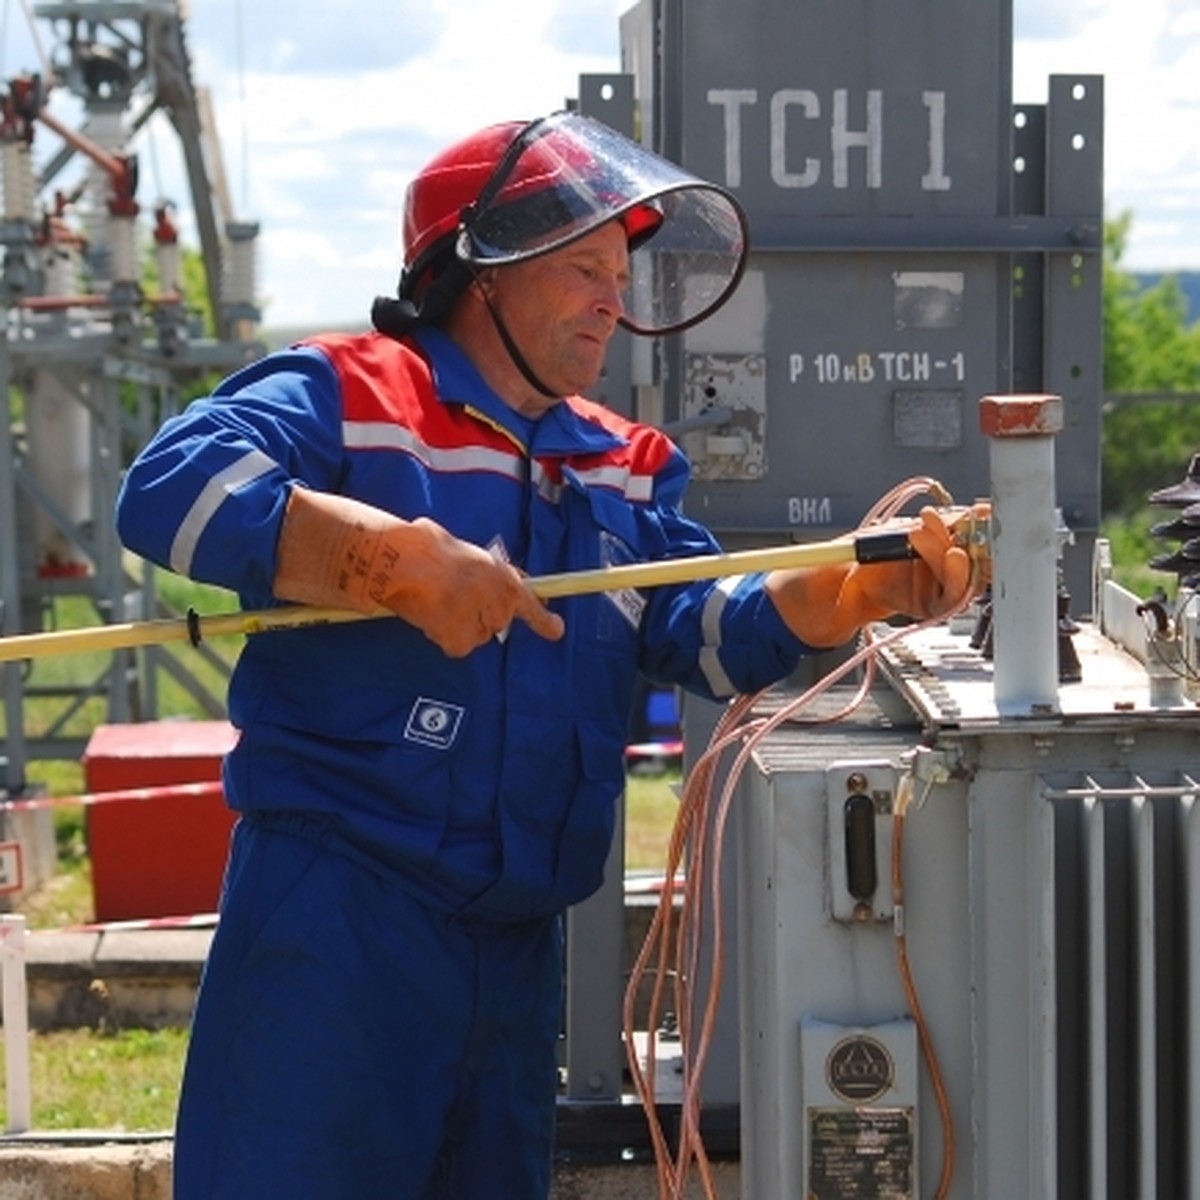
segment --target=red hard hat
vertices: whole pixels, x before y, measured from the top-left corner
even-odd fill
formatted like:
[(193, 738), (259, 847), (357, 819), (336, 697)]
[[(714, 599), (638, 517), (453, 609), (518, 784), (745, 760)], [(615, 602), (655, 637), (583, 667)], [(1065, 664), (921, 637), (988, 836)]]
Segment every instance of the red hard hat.
[[(405, 197), (403, 238), (404, 262), (408, 269), (460, 228), (463, 219), (497, 175), (497, 169), (508, 153), (517, 150), (517, 139), (527, 130), (541, 122), (511, 121), (490, 126), (453, 144), (433, 159), (410, 184)], [(585, 178), (596, 170), (588, 151), (560, 138), (551, 151), (543, 141), (521, 147), (502, 175), (503, 195), (506, 204), (547, 194), (562, 189), (565, 177), (576, 173)], [(618, 213), (631, 242), (643, 240), (657, 230), (663, 220), (658, 210), (648, 204)], [(559, 212), (557, 218), (565, 222), (570, 218)]]
[[(652, 334), (684, 328), (713, 311), (732, 293), (747, 256), (747, 222), (733, 196), (649, 151), (600, 122), (576, 113), (558, 113), (529, 122), (510, 121), (489, 126), (442, 150), (413, 180), (406, 191), (403, 221), (404, 268), (399, 290), (404, 322), (434, 321), (444, 314), (478, 269), (502, 266), (542, 255), (583, 237), (607, 221), (620, 220), (628, 237), (632, 274), (643, 283), (628, 292), (620, 322), (635, 332)], [(638, 252), (653, 238), (650, 259)]]
[(501, 159), (526, 122), (515, 121), (493, 125), (470, 135), (441, 152), (412, 180), (406, 192), (403, 219), (403, 249), (405, 267), (411, 267), (441, 239), (457, 231), (463, 211), (476, 200)]

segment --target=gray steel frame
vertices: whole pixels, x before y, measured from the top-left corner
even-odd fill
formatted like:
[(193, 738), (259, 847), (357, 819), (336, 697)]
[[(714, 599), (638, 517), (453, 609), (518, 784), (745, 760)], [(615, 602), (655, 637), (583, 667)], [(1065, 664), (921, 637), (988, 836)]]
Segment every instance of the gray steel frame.
[[(17, 306), (37, 277), (32, 230), (20, 222), (5, 222), (0, 233), (5, 252), (2, 288), (7, 310), (0, 350), (0, 385), (30, 397), (31, 373), (69, 367), (63, 378), (87, 380), (87, 389), (70, 388), (74, 399), (87, 410), (91, 428), (90, 519), (79, 527), (57, 507), (33, 472), (9, 420), (0, 438), (0, 628), (5, 635), (40, 628), (45, 605), (59, 595), (87, 595), (105, 623), (167, 615), (156, 593), (153, 567), (144, 563), (127, 572), (111, 518), (129, 444), (143, 445), (156, 422), (176, 411), (183, 386), (209, 372), (225, 373), (264, 353), (265, 346), (248, 338), (247, 313), (222, 304), (219, 217), (204, 157), (205, 138), (190, 71), (181, 14), (174, 0), (108, 3), (101, 0), (38, 3), (34, 16), (52, 23), (71, 55), (65, 81), (89, 99), (76, 67), (76, 49), (95, 43), (121, 47), (129, 67), (130, 130), (135, 133), (159, 108), (165, 111), (179, 135), (200, 237), (209, 301), (219, 330), (216, 339), (201, 335), (181, 305), (158, 305), (152, 315), (144, 315), (134, 288), (115, 286), (104, 309), (29, 315)], [(214, 697), (182, 659), (159, 647), (139, 652), (117, 651), (93, 679), (40, 688), (30, 682), (27, 664), (3, 665), (4, 745), (1, 755), (6, 793), (22, 792), (29, 758), (79, 758), (85, 739), (65, 732), (72, 717), (92, 696), (104, 696), (110, 722), (157, 716), (157, 671), (166, 670), (214, 717), (224, 711), (224, 698)], [(25, 533), (35, 511), (42, 513), (91, 560), (95, 570), (84, 579), (40, 579)], [(33, 738), (26, 728), (26, 702), (37, 695), (64, 701), (48, 729)], [(68, 142), (45, 165), (38, 184), (44, 190), (78, 152)], [(222, 660), (205, 646), (194, 652), (211, 666), (224, 669)]]

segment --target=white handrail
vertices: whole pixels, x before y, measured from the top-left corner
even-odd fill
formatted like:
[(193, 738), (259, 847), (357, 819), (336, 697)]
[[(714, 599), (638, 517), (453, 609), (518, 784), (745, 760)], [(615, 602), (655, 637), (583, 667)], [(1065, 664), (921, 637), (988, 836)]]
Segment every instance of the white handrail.
[(27, 1132), (31, 1125), (31, 1098), (25, 949), (26, 943), (25, 916), (17, 914), (0, 914), (0, 974), (2, 981), (0, 1014), (3, 1018), (6, 1070), (7, 1134)]

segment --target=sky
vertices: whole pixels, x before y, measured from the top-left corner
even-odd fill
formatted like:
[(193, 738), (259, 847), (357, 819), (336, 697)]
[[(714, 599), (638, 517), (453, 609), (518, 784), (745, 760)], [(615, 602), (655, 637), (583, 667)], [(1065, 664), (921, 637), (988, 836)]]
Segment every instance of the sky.
[[(634, 0), (324, 0), (289, 0), (285, 6), (253, 0), (187, 0), (193, 80), (212, 94), (230, 197), (237, 219), (260, 222), (256, 267), (265, 328), (313, 329), (364, 324), (373, 296), (394, 291), (400, 261), (399, 218), (405, 186), (420, 166), (447, 143), (497, 119), (524, 118), (555, 110), (577, 95), (580, 74), (619, 71), (619, 20)], [(1200, 6), (1193, 0), (1014, 0), (1013, 101), (1044, 104), (1052, 74), (1099, 74), (1105, 78), (1105, 212), (1131, 214), (1132, 226), (1122, 265), (1129, 270), (1200, 270)], [(139, 198), (147, 210), (164, 197), (179, 206), (182, 239), (196, 245), (176, 136), (160, 113), (138, 134)], [(0, 65), (5, 77), (39, 69), (54, 38), (44, 20), (29, 29), (34, 0), (1, 0)], [(40, 131), (34, 152), (43, 162), (61, 145), (51, 131)], [(69, 114), (71, 97), (56, 91), (50, 101)]]

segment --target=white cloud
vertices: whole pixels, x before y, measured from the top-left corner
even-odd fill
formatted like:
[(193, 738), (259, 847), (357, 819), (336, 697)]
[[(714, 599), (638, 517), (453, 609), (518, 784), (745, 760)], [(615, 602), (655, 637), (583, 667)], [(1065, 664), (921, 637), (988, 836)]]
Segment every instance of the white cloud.
[[(237, 216), (261, 222), (260, 275), (269, 322), (345, 322), (364, 314), (375, 291), (394, 287), (398, 256), (397, 235), (403, 191), (418, 167), (446, 143), (492, 121), (533, 116), (559, 107), (577, 92), (581, 73), (618, 71), (619, 21), (636, 0), (526, 0), (521, 4), (482, 0), (359, 0), (290, 0), (287, 23), (280, 25), (277, 7), (248, 0), (193, 0), (188, 36), (194, 79), (212, 90), (229, 190)], [(1148, 269), (1200, 266), (1200, 8), (1188, 0), (1016, 0), (1013, 95), (1018, 102), (1043, 103), (1051, 74), (1103, 75), (1105, 91), (1106, 206), (1110, 215), (1129, 209), (1134, 217), (1125, 265)], [(139, 138), (145, 206), (167, 193), (180, 204), (183, 235), (195, 234), (176, 135), (161, 114)], [(36, 49), (13, 11), (1, 61), (10, 73), (38, 66)], [(38, 134), (48, 156), (57, 140)]]
[(1014, 23), (1025, 36), (1040, 40), (1064, 41), (1079, 35), (1093, 17), (1103, 12), (1104, 0), (1016, 0), (1014, 7)]
[(1046, 23), (1035, 0), (1022, 0), (1017, 4), (1014, 53), (1014, 96), (1018, 101), (1043, 102), (1050, 74), (1096, 74), (1105, 78), (1105, 204), (1109, 217), (1129, 210), (1133, 220), (1123, 265), (1134, 270), (1200, 269), (1200, 195), (1197, 191), (1200, 137), (1200, 15), (1189, 0), (1140, 0), (1136, 5), (1119, 0), (1062, 0), (1050, 7), (1061, 18), (1070, 10), (1076, 16), (1062, 25), (1069, 37), (1045, 36)]
[[(426, 9), (427, 51), (384, 66), (376, 59), (364, 70), (347, 61), (342, 72), (320, 69), (285, 39), (264, 48), (255, 67), (236, 77), (217, 39), (198, 47), (197, 62), (208, 65), (222, 82), (213, 88), (230, 185), (238, 208), (264, 222), (261, 268), (269, 320), (296, 325), (300, 313), (326, 312), (331, 322), (364, 313), (376, 291), (394, 287), (399, 262), (398, 229), (405, 186), (422, 164), (442, 146), (486, 124), (505, 119), (529, 117), (558, 108), (577, 93), (580, 73), (617, 71), (618, 12), (628, 5), (609, 0), (587, 0), (581, 6), (536, 0), (498, 10), (494, 0), (437, 0)], [(374, 281), (369, 289), (342, 256), (336, 277), (321, 283), (319, 304), (304, 294), (314, 290), (311, 261), (308, 275), (291, 282), (280, 277), (287, 264), (320, 245), (344, 244), (368, 231), (379, 239), (373, 262), (363, 265)], [(269, 243), (269, 229), (279, 221), (297, 229), (307, 207), (309, 227), (323, 231), (311, 244), (289, 234)], [(293, 4), (294, 25), (303, 24), (299, 10), (312, 7), (310, 0)], [(284, 60), (304, 63), (303, 69), (279, 70)]]

